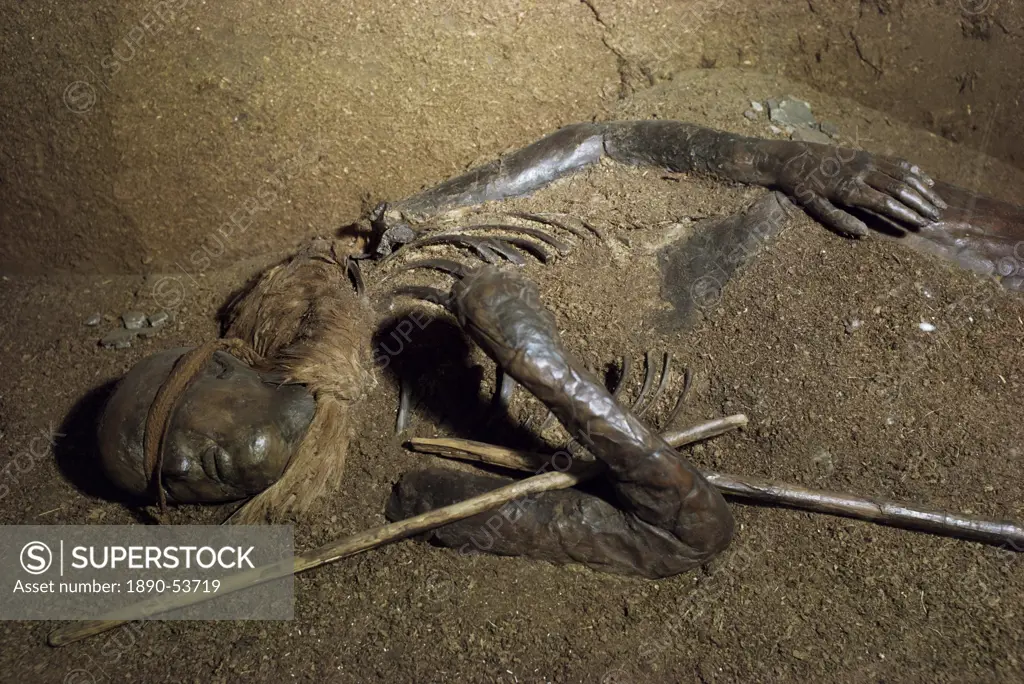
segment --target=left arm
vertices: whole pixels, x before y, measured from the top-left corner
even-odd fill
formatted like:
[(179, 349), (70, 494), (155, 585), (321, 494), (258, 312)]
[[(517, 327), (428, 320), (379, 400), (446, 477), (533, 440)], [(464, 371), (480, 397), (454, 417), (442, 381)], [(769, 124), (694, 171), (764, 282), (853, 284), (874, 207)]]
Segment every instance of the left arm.
[(868, 228), (850, 210), (877, 214), (915, 229), (939, 218), (944, 204), (932, 188), (933, 181), (907, 161), (877, 157), (866, 152), (812, 143), (752, 138), (677, 121), (652, 120), (570, 125), (534, 143), (386, 208), (380, 217), (385, 227), (422, 219), (450, 209), (529, 194), (559, 178), (595, 164), (605, 157), (634, 167), (652, 166), (676, 172), (689, 172), (735, 182), (760, 185), (785, 192), (825, 226), (844, 235), (866, 236)]

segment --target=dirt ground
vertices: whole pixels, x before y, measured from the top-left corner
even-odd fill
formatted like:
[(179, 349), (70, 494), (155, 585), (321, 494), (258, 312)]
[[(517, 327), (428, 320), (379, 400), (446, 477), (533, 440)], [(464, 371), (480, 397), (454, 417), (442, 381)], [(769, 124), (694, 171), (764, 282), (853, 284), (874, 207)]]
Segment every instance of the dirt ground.
[[(347, 220), (369, 201), (399, 197), (570, 122), (609, 114), (621, 99), (690, 68), (735, 67), (792, 77), (828, 93), (853, 98), (897, 118), (1020, 166), (1024, 144), (1024, 118), (1019, 116), (1024, 18), (1019, 0), (764, 0), (754, 3), (731, 0), (437, 0), (409, 2), (299, 0), (291, 4), (227, 4), (192, 0), (55, 2), (21, 3), (0, 1), (0, 90), (5, 101), (0, 110), (0, 223), (0, 265), (9, 272), (36, 273), (55, 268), (83, 273), (144, 273), (173, 266), (195, 274), (260, 256)], [(256, 197), (262, 200), (254, 219), (221, 245), (214, 232)]]
[[(0, 628), (0, 667), (5, 680), (85, 682), (126, 681), (669, 681), (1016, 682), (1024, 678), (1024, 568), (1009, 551), (805, 513), (736, 505), (737, 536), (729, 552), (701, 571), (655, 583), (513, 558), (469, 556), (412, 542), (400, 543), (297, 578), (294, 622), (146, 623), (54, 651), (43, 643), (51, 624), (6, 622)], [(798, 214), (758, 257), (690, 322), (679, 319), (657, 265), (660, 250), (700, 228), (699, 221), (738, 211), (765, 191), (605, 166), (498, 210), (563, 211), (587, 218), (605, 232), (605, 240), (572, 238), (574, 253), (549, 266), (527, 265), (561, 323), (568, 346), (598, 370), (628, 354), (637, 366), (647, 350), (672, 351), (676, 369), (668, 395), (647, 416), (660, 425), (670, 411), (683, 365), (695, 372), (694, 390), (675, 426), (739, 411), (750, 415), (750, 427), (686, 452), (702, 467), (898, 499), (999, 518), (1024, 520), (1024, 496), (1014, 484), (1024, 462), (1024, 303), (991, 283), (883, 240), (845, 241)], [(132, 524), (133, 513), (84, 487), (77, 474), (88, 457), (98, 398), (107, 384), (153, 350), (202, 342), (217, 332), (214, 313), (246, 279), (300, 243), (283, 241), (262, 256), (192, 276), (169, 267), (141, 275), (7, 274), (0, 283), (8, 321), (0, 333), (5, 494), (0, 505), (0, 523)], [(686, 71), (620, 102), (608, 117), (673, 117), (756, 135), (770, 135), (766, 118), (751, 121), (742, 115), (755, 102), (791, 93), (812, 103), (817, 118), (837, 124), (843, 143), (912, 158), (940, 178), (1013, 200), (1024, 178), (1015, 168), (873, 110), (783, 79), (730, 68)], [(509, 443), (528, 440), (520, 426), (543, 414), (520, 392), (506, 421), (494, 420), (485, 403), (493, 368), (441, 318), (403, 358), (433, 365), (407, 435), (453, 434)], [(395, 376), (381, 373), (377, 387), (359, 409), (361, 426), (349, 457), (345, 493), (296, 529), (297, 546), (304, 548), (383, 522), (384, 503), (397, 476), (427, 458), (405, 451), (392, 431), (397, 397)], [(130, 308), (174, 310), (173, 326), (128, 350), (100, 349), (96, 339)], [(188, 508), (174, 511), (176, 522), (218, 522), (223, 510)], [(81, 323), (95, 311), (108, 317), (97, 329)], [(556, 428), (543, 435), (553, 445), (563, 439)]]
[[(909, 157), (940, 178), (1019, 203), (1024, 120), (1019, 116), (1024, 15), (1017, 0), (692, 2), (616, 0), (388, 3), (302, 1), (279, 6), (195, 2), (133, 3), (0, 3), (0, 93), (0, 303), (0, 524), (134, 524), (139, 519), (85, 479), (97, 409), (110, 384), (149, 352), (204, 341), (217, 334), (215, 313), (246, 280), (315, 234), (328, 234), (380, 199), (396, 199), (574, 120), (671, 117), (771, 137), (766, 118), (745, 119), (750, 103), (791, 93), (812, 103), (816, 117), (837, 124), (843, 144)], [(298, 578), (294, 622), (144, 623), (56, 651), (44, 645), (47, 623), (0, 622), (0, 680), (29, 682), (236, 681), (660, 681), (1024, 682), (1024, 567), (1008, 551), (809, 514), (736, 505), (738, 531), (731, 551), (702, 571), (655, 583), (516, 559), (467, 556), (407, 541)], [(560, 210), (589, 218), (608, 238), (574, 242), (573, 254), (548, 267), (527, 265), (559, 319), (568, 345), (598, 370), (628, 354), (638, 367), (646, 351), (673, 352), (672, 391), (647, 416), (663, 424), (687, 365), (697, 380), (676, 426), (742, 410), (752, 419), (749, 428), (687, 451), (699, 466), (1024, 521), (1024, 494), (1014, 484), (1024, 462), (1024, 304), (987, 282), (881, 240), (844, 242), (800, 215), (690, 321), (680, 320), (658, 266), (661, 250), (699, 229), (699, 222), (744, 208), (763, 192), (605, 166), (513, 204), (519, 209)], [(407, 435), (455, 434), (511, 444), (530, 442), (520, 424), (536, 425), (544, 414), (520, 392), (506, 421), (494, 420), (485, 403), (493, 368), (440, 319), (406, 360), (434, 365)], [(398, 474), (422, 462), (392, 432), (397, 395), (395, 376), (383, 374), (361, 411), (361, 427), (350, 456), (345, 494), (295, 530), (300, 549), (382, 523), (384, 503)], [(129, 309), (173, 311), (174, 324), (127, 350), (101, 349), (96, 342)], [(219, 522), (224, 510), (176, 509), (176, 522)], [(234, 214), (246, 226), (217, 239)], [(565, 438), (556, 427), (542, 436), (553, 445)], [(96, 311), (105, 318), (95, 329), (82, 323)], [(425, 342), (450, 343), (442, 358)]]

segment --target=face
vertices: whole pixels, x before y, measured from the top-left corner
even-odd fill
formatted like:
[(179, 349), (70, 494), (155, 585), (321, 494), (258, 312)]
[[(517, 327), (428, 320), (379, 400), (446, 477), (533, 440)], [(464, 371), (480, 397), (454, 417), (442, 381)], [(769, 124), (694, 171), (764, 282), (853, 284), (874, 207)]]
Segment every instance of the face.
[[(259, 373), (226, 352), (218, 351), (194, 380), (175, 407), (163, 445), (162, 482), (169, 500), (181, 503), (205, 503), (238, 500), (262, 492), (280, 477), (310, 424), (316, 406), (313, 397), (303, 386), (277, 384), (270, 375)], [(152, 355), (135, 366), (118, 385), (105, 410), (98, 434), (103, 468), (113, 482), (130, 495), (152, 498), (152, 489), (143, 467), (143, 437), (148, 410), (160, 385), (165, 381), (176, 360), (187, 350), (179, 349)]]

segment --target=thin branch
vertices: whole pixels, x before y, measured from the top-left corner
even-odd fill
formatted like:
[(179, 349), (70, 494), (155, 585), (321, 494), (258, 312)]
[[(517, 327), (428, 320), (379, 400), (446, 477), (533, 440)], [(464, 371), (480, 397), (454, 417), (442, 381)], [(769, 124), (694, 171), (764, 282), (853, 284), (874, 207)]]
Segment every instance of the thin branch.
[[(907, 503), (847, 493), (812, 489), (795, 484), (768, 480), (762, 478), (703, 471), (704, 477), (724, 494), (748, 501), (867, 521), (898, 528), (957, 538), (1005, 547), (1017, 552), (1024, 552), (1024, 528), (1014, 523), (952, 513)], [(558, 469), (558, 463), (545, 456), (466, 440), (416, 438), (407, 444), (413, 450), (466, 461), (482, 462), (517, 470), (535, 471), (547, 462)], [(592, 462), (574, 462), (561, 469), (588, 480), (604, 471), (603, 464)], [(708, 423), (683, 432), (706, 431)], [(737, 418), (732, 415), (723, 421)]]
[(579, 476), (558, 472), (551, 472), (525, 479), (452, 505), (437, 509), (403, 520), (348, 536), (289, 559), (225, 577), (217, 593), (164, 594), (111, 612), (98, 619), (78, 622), (52, 631), (47, 638), (50, 646), (61, 646), (108, 631), (125, 623), (204, 602), (210, 599), (328, 564), (498, 507), (510, 501), (542, 492), (572, 487), (582, 481)]

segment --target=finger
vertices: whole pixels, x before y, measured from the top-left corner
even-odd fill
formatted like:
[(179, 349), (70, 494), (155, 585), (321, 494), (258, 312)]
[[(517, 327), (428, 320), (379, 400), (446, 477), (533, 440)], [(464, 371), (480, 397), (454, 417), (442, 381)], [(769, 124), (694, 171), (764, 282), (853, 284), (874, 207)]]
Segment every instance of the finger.
[(935, 190), (928, 186), (918, 177), (908, 173), (903, 176), (901, 180), (909, 185), (919, 192), (924, 197), (934, 205), (941, 209), (948, 208), (948, 204), (935, 192)]
[(894, 178), (910, 185), (935, 206), (945, 210), (948, 206), (932, 188), (935, 182), (916, 165), (901, 159), (884, 159), (892, 169), (885, 168), (886, 164), (880, 165), (881, 170)]
[(901, 201), (921, 215), (936, 221), (940, 219), (941, 215), (938, 208), (924, 198), (915, 190), (905, 183), (895, 179), (879, 171), (875, 171), (867, 175), (865, 182), (873, 188)]
[(888, 161), (906, 173), (920, 178), (927, 186), (934, 186), (934, 180), (922, 171), (919, 166), (901, 158), (889, 158)]
[[(878, 222), (871, 226), (871, 227), (881, 232), (891, 234), (892, 236), (901, 237), (910, 232), (905, 226), (888, 217), (868, 209), (861, 208), (862, 215), (866, 217), (870, 217), (869, 221)], [(919, 231), (912, 231), (918, 234)]]
[(831, 230), (845, 237), (851, 237), (862, 238), (868, 236), (868, 229), (864, 223), (846, 212), (839, 209), (823, 197), (814, 195), (800, 203), (810, 216)]
[(911, 226), (920, 227), (929, 223), (929, 221), (899, 201), (878, 191), (864, 183), (858, 183), (855, 187), (842, 195), (842, 201), (850, 206), (862, 207), (903, 222)]

